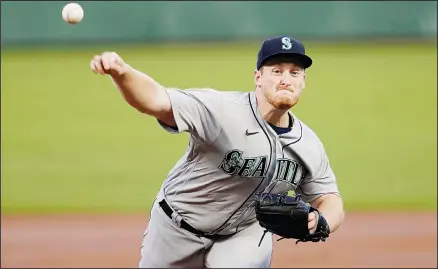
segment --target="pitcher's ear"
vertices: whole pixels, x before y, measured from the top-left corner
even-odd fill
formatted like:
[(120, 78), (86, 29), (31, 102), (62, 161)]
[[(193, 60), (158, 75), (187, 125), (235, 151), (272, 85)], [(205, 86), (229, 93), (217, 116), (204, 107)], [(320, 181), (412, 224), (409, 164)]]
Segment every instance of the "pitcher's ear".
[(261, 72), (262, 71), (256, 70), (254, 72), (254, 81), (256, 86), (260, 86)]
[(306, 73), (304, 73), (304, 76), (302, 84), (302, 89), (305, 89), (306, 83)]

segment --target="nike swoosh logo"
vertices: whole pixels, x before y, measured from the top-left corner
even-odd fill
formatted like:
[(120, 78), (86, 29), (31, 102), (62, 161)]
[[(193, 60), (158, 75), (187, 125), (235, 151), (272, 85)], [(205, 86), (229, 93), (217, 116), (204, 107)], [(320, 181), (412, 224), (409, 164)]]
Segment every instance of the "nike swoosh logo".
[(253, 132), (249, 132), (248, 128), (246, 131), (246, 135), (248, 136), (253, 135), (259, 133), (259, 131)]

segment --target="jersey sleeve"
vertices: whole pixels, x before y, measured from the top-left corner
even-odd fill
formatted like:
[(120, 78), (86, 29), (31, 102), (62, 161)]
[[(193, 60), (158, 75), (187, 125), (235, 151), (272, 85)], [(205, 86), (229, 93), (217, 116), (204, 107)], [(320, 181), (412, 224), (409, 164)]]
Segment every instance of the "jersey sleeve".
[(311, 202), (316, 199), (322, 195), (327, 194), (335, 194), (339, 195), (339, 192), (335, 175), (330, 165), (328, 157), (325, 150), (321, 144), (321, 162), (318, 171), (313, 175), (306, 176), (302, 183), (298, 186), (297, 191), (302, 197), (305, 202)]
[(220, 91), (209, 89), (189, 89), (185, 90), (173, 88), (166, 89), (166, 90), (170, 100), (174, 118), (177, 126), (168, 126), (162, 122), (158, 123), (167, 131), (174, 134), (184, 132), (188, 132), (194, 137), (206, 143), (209, 143), (215, 140), (218, 136), (221, 130), (222, 110), (222, 95)]

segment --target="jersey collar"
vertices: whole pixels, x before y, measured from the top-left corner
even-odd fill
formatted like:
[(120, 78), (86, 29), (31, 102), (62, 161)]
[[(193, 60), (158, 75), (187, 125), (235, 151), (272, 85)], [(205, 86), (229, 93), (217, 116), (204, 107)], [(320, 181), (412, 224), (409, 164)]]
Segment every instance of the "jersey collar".
[(292, 143), (292, 144), (297, 142), (301, 139), (303, 131), (302, 123), (300, 121), (291, 111), (287, 111), (293, 120), (293, 125), (291, 131), (277, 136), (277, 134), (268, 123), (264, 120), (260, 111), (257, 104), (256, 94), (255, 90), (249, 93), (250, 105), (252, 109), (257, 120), (262, 128), (266, 131), (270, 133), (271, 137), (279, 137), (283, 139), (287, 140), (286, 143)]

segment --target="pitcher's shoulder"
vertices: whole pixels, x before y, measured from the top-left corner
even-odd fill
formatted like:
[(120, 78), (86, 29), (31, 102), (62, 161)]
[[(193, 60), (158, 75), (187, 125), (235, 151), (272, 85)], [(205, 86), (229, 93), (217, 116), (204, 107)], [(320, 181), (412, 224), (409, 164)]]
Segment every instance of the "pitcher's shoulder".
[(207, 106), (220, 106), (224, 105), (241, 107), (245, 107), (250, 104), (250, 100), (249, 95), (252, 93), (238, 90), (226, 89), (217, 89), (206, 87), (204, 88), (188, 88), (184, 89), (174, 88), (167, 88), (168, 94), (171, 96), (178, 97), (182, 95), (189, 96), (206, 105)]
[(194, 89), (190, 89), (187, 91), (194, 93), (198, 95), (207, 95), (213, 97), (216, 101), (220, 101), (228, 103), (241, 104), (249, 104), (249, 99), (248, 97), (250, 93), (248, 92), (236, 90), (221, 90), (210, 88), (196, 88)]
[(182, 89), (171, 87), (170, 87), (166, 89), (168, 90), (175, 91), (179, 91), (184, 93), (196, 95), (213, 96), (220, 97), (225, 100), (230, 100), (239, 99), (240, 97), (248, 94), (247, 92), (234, 90), (222, 90), (211, 88), (190, 88)]
[(250, 92), (240, 91), (234, 90), (230, 90), (228, 91), (224, 91), (223, 94), (223, 101), (228, 103), (239, 104), (248, 105), (250, 102), (249, 96)]

